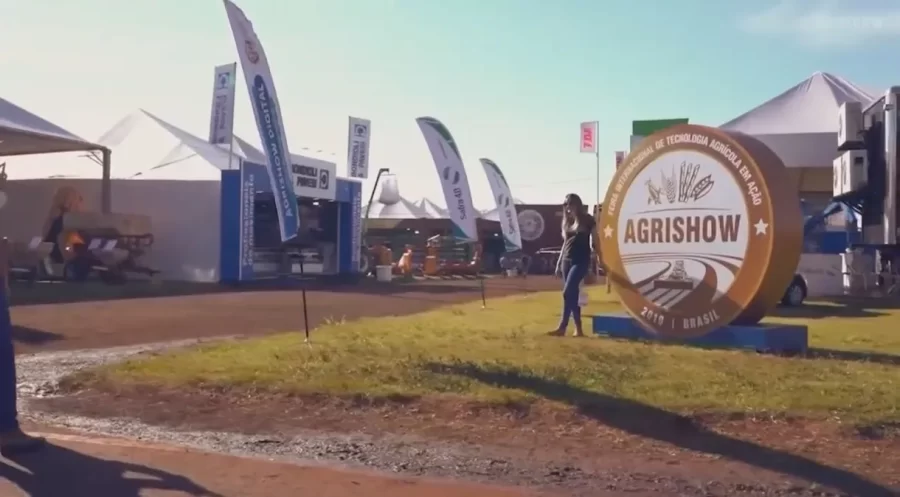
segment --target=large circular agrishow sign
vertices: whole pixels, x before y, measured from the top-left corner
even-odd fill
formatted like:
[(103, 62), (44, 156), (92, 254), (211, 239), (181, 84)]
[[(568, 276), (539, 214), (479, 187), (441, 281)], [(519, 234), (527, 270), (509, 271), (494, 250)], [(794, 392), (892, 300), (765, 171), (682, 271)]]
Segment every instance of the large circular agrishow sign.
[(678, 125), (645, 138), (616, 171), (606, 197), (598, 225), (603, 255), (612, 284), (626, 309), (644, 329), (659, 335), (680, 338), (698, 337), (728, 324), (756, 324), (781, 298), (796, 271), (802, 247), (802, 217), (798, 195), (780, 159), (766, 146), (752, 137), (696, 125)]

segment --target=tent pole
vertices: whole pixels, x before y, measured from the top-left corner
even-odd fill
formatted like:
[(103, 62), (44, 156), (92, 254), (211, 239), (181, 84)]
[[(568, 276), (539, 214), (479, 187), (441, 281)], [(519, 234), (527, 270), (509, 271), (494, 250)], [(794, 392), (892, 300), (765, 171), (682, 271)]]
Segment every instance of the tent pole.
[(111, 150), (103, 148), (102, 153), (103, 160), (102, 161), (101, 202), (101, 211), (103, 214), (107, 214), (111, 213)]
[(366, 211), (364, 215), (363, 225), (361, 230), (364, 237), (367, 230), (366, 223), (368, 219), (371, 206), (378, 184), (382, 174), (391, 172), (389, 168), (380, 168), (377, 173), (370, 196), (368, 204), (366, 207)]

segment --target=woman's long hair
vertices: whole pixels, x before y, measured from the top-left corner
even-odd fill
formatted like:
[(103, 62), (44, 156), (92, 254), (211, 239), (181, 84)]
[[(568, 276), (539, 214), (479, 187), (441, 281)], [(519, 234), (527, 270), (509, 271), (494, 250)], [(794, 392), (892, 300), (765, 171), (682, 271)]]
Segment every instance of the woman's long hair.
[[(571, 193), (566, 196), (563, 208), (563, 212), (561, 224), (561, 232), (564, 240), (568, 231), (577, 231), (579, 227), (583, 217), (586, 213), (584, 204), (580, 196), (574, 193)], [(572, 215), (568, 214), (566, 207), (571, 211)]]

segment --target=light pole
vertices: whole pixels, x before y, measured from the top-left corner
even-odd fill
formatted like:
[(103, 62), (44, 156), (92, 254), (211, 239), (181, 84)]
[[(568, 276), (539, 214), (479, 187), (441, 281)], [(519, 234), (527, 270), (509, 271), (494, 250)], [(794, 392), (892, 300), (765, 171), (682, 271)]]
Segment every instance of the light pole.
[(369, 201), (367, 205), (363, 223), (362, 232), (363, 237), (367, 230), (367, 223), (369, 216), (369, 214), (376, 190), (382, 175), (390, 172), (390, 168), (380, 168), (377, 173), (373, 187), (371, 192)]
[(377, 173), (373, 187), (370, 196), (369, 201), (366, 207), (366, 211), (362, 222), (360, 238), (362, 241), (362, 247), (360, 247), (361, 253), (360, 255), (361, 259), (367, 261), (365, 266), (366, 270), (370, 269), (368, 259), (369, 255), (366, 249), (367, 244), (365, 240), (365, 236), (367, 232), (369, 215), (376, 189), (383, 174), (391, 173), (389, 168), (380, 168)]

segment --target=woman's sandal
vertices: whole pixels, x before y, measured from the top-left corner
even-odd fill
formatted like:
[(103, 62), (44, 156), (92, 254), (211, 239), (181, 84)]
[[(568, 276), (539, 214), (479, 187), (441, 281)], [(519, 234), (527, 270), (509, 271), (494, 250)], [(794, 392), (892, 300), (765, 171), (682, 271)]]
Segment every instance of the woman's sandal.
[(565, 336), (567, 330), (563, 329), (558, 329), (547, 333), (548, 336), (555, 337), (561, 337)]

